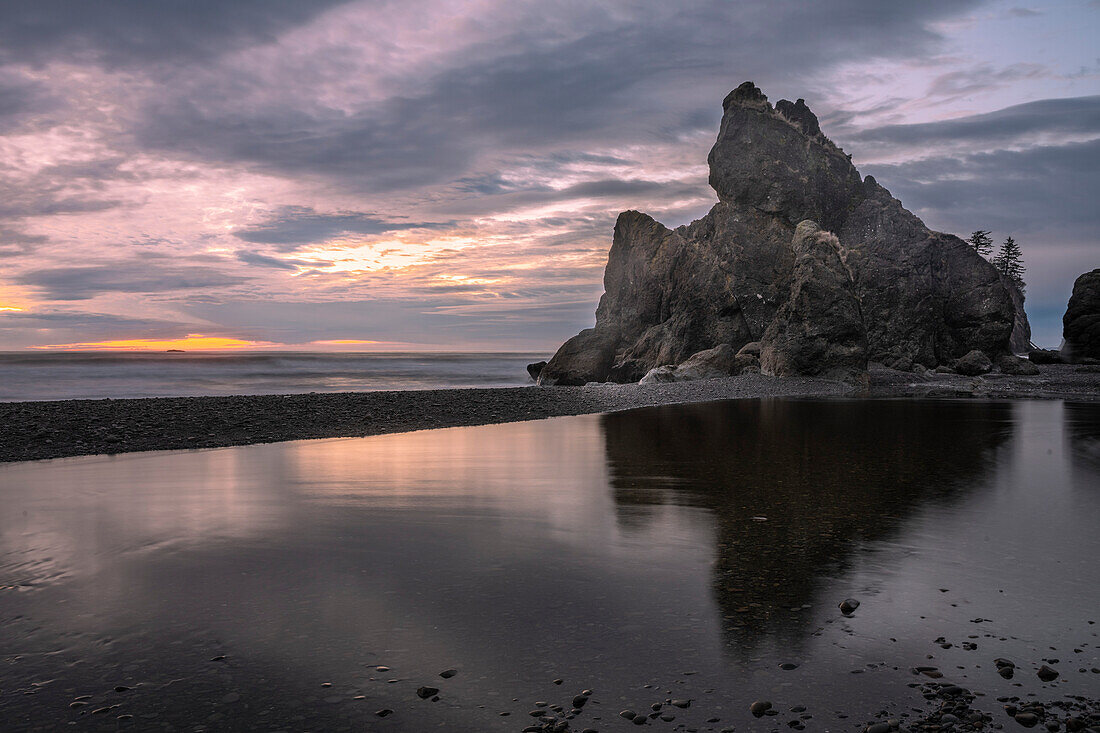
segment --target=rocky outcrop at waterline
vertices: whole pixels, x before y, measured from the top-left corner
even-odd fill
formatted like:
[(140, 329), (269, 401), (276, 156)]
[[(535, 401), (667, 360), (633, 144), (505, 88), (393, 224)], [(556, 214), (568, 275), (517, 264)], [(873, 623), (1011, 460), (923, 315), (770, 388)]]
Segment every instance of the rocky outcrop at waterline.
[[(951, 363), (975, 349), (994, 357), (1008, 352), (1015, 319), (1012, 297), (997, 271), (960, 238), (932, 231), (870, 176), (862, 178), (845, 153), (822, 134), (816, 117), (803, 101), (771, 103), (755, 85), (747, 81), (726, 97), (720, 132), (709, 156), (710, 182), (720, 200), (705, 217), (673, 231), (642, 212), (626, 211), (618, 217), (604, 278), (605, 292), (596, 311), (596, 325), (567, 341), (539, 374), (539, 384), (582, 384), (594, 381), (636, 382), (657, 366), (681, 364), (697, 353), (727, 344), (735, 353), (749, 342), (762, 342), (760, 369), (766, 374), (827, 374), (850, 378), (866, 370), (868, 359), (902, 369)], [(831, 253), (815, 245), (812, 254), (795, 234), (803, 221), (830, 244)]]
[(1100, 359), (1100, 267), (1078, 277), (1074, 284), (1072, 292), (1063, 321), (1063, 336), (1065, 341), (1062, 351), (1063, 357), (1072, 362)]

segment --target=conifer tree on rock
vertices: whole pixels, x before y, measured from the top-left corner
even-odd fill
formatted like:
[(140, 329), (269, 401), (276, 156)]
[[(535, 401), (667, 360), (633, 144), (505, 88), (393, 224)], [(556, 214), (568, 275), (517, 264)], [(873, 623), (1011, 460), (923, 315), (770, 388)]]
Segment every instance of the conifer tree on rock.
[(970, 238), (966, 240), (975, 250), (978, 254), (988, 259), (992, 253), (992, 241), (989, 230), (977, 230), (972, 233)]
[(1008, 236), (1002, 244), (997, 256), (993, 260), (993, 264), (1001, 274), (1010, 279), (1023, 291), (1025, 287), (1023, 277), (1025, 269), (1022, 263), (1022, 251), (1012, 236)]

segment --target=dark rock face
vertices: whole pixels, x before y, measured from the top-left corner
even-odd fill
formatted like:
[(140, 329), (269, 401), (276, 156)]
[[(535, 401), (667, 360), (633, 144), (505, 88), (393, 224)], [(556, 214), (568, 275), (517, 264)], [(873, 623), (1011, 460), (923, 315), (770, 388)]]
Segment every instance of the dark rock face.
[(548, 363), (544, 361), (541, 361), (533, 363), (527, 365), (526, 369), (532, 379), (537, 380), (542, 370)]
[(1010, 349), (1015, 354), (1027, 354), (1032, 350), (1031, 339), (1031, 328), (1024, 307), (1025, 295), (1015, 281), (1002, 275), (1001, 281), (1008, 292), (1012, 302), (1014, 313), (1014, 321), (1010, 339)]
[[(735, 350), (763, 338), (782, 308), (784, 320), (772, 336), (784, 335), (784, 373), (847, 373), (859, 366), (858, 329), (852, 322), (853, 304), (858, 306), (868, 360), (934, 367), (977, 349), (993, 356), (1008, 352), (1014, 320), (1013, 300), (995, 269), (960, 238), (931, 231), (869, 176), (864, 181), (847, 156), (821, 133), (817, 119), (804, 102), (779, 102), (775, 109), (750, 81), (726, 97), (720, 132), (709, 156), (710, 182), (720, 200), (705, 217), (673, 231), (636, 210), (625, 212), (618, 219), (604, 279), (605, 291), (596, 313), (596, 326), (567, 341), (540, 374), (539, 384), (578, 384), (590, 381), (636, 381), (656, 366), (679, 364), (693, 354), (726, 343)], [(846, 286), (832, 258), (806, 260), (794, 245), (797, 225), (808, 218), (837, 237), (851, 284)], [(815, 276), (830, 278), (830, 312), (838, 321), (812, 311), (809, 301), (791, 302), (793, 286), (799, 281), (798, 293), (813, 294)], [(847, 368), (820, 362), (851, 351)], [(813, 352), (835, 336), (844, 345), (836, 350)], [(811, 351), (796, 358), (793, 349), (800, 345)]]
[(1100, 267), (1077, 278), (1063, 320), (1063, 336), (1065, 340), (1063, 352), (1072, 363), (1082, 359), (1100, 359)]
[(867, 339), (854, 282), (837, 237), (821, 230), (815, 222), (806, 219), (797, 226), (790, 248), (796, 256), (789, 298), (780, 307), (775, 317), (765, 331), (761, 343), (760, 366), (763, 374), (776, 376), (809, 375), (853, 381), (867, 371)]

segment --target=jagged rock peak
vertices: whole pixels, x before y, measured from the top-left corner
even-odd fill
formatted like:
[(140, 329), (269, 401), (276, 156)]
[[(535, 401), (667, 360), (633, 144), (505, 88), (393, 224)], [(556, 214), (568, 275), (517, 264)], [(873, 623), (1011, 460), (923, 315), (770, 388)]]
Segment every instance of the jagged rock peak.
[(804, 99), (800, 98), (794, 104), (787, 100), (779, 100), (775, 106), (775, 111), (800, 127), (804, 133), (810, 136), (822, 135), (817, 117), (805, 103)]
[(735, 203), (784, 219), (792, 228), (802, 219), (813, 219), (827, 230), (838, 231), (847, 210), (864, 195), (862, 179), (848, 157), (821, 133), (816, 117), (803, 101), (781, 103), (785, 113), (773, 109), (762, 92), (750, 82), (745, 82), (727, 97), (718, 137), (708, 156), (710, 171), (709, 182), (721, 201)]
[(771, 106), (768, 102), (767, 96), (751, 81), (745, 81), (735, 89), (729, 93), (723, 102), (723, 107), (724, 111), (728, 111), (732, 105), (736, 105), (746, 106), (759, 109), (764, 108), (771, 110)]

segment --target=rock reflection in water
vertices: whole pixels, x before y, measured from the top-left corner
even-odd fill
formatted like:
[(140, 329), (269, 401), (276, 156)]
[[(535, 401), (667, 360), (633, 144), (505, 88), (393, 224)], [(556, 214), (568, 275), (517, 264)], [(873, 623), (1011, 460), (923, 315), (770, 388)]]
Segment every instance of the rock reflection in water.
[(1094, 471), (1100, 467), (1100, 413), (1094, 404), (1084, 403), (1066, 403), (1064, 407), (1065, 411), (1065, 423), (1068, 434), (1073, 464), (1079, 462), (1087, 469)]
[(887, 539), (909, 514), (933, 501), (949, 501), (971, 490), (990, 469), (994, 450), (1009, 438), (1012, 405), (1004, 403), (924, 403), (908, 401), (825, 402), (776, 400), (731, 402), (657, 408), (607, 415), (602, 418), (614, 496), (621, 522), (644, 522), (644, 505), (671, 503), (706, 508), (714, 513), (716, 540), (713, 583), (728, 645), (750, 653), (764, 634), (776, 634), (794, 645), (814, 631), (804, 606), (840, 602), (823, 588), (823, 578), (841, 571), (856, 554), (861, 542)]

